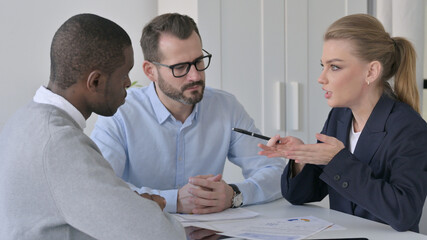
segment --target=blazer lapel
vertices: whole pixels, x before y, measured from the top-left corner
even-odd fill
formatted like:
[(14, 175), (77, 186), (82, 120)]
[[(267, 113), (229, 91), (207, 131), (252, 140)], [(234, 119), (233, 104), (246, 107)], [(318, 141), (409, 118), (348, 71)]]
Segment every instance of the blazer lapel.
[(337, 139), (341, 141), (346, 146), (348, 146), (349, 142), (349, 138), (348, 137), (349, 135), (350, 125), (352, 121), (352, 113), (350, 109), (347, 109), (343, 118), (337, 121)]
[(374, 108), (361, 134), (356, 146), (354, 153), (357, 159), (367, 164), (369, 164), (382, 141), (386, 134), (385, 129), (385, 125), (388, 117), (394, 105), (394, 101), (385, 95), (383, 95), (378, 102)]

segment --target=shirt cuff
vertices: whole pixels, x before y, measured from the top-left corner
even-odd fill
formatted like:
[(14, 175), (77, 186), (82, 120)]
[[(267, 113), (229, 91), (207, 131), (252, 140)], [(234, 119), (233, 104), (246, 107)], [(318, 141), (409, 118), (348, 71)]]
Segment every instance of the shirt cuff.
[(164, 209), (164, 211), (171, 213), (176, 213), (177, 211), (177, 200), (178, 190), (176, 189), (172, 189), (174, 190), (168, 190), (160, 191), (160, 195), (166, 200), (166, 205)]
[(171, 190), (154, 190), (149, 188), (141, 187), (143, 188), (138, 188), (133, 185), (129, 183), (128, 182), (129, 187), (140, 194), (144, 193), (160, 195), (161, 196), (166, 200), (166, 205), (164, 209), (164, 211), (171, 213), (176, 213), (177, 209), (177, 198), (178, 190), (175, 189)]

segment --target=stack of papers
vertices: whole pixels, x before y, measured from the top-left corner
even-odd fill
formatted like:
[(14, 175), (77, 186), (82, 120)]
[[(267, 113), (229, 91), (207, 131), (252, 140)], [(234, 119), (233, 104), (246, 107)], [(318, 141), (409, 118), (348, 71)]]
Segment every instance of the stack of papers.
[(240, 223), (231, 224), (229, 223), (223, 223), (223, 226), (216, 222), (215, 227), (222, 230), (220, 234), (223, 235), (247, 239), (266, 240), (291, 240), (304, 239), (328, 228), (334, 224), (312, 216), (307, 216), (305, 217), (270, 219), (263, 219), (261, 218), (246, 222), (244, 224)]
[(193, 214), (173, 214), (184, 226), (191, 226), (208, 229), (219, 232), (218, 234), (233, 237), (258, 240), (296, 240), (306, 238), (326, 229), (332, 227), (333, 223), (311, 216), (288, 218), (256, 218), (258, 213), (242, 208), (231, 208), (222, 212), (216, 213), (199, 215)]

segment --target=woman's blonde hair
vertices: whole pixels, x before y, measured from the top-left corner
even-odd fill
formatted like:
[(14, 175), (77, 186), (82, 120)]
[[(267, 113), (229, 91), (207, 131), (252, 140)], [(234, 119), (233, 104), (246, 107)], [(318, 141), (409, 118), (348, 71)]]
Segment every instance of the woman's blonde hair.
[[(411, 106), (414, 110), (420, 113), (419, 93), (416, 82), (416, 54), (413, 46), (407, 39), (400, 37), (391, 38), (382, 25), (376, 18), (366, 14), (356, 14), (346, 16), (334, 22), (327, 30), (324, 36), (324, 40), (337, 39), (350, 39), (355, 45), (355, 55), (366, 62), (379, 61), (382, 66), (381, 80), (383, 89), (388, 95), (397, 97), (400, 101), (404, 102)], [(394, 75), (394, 92), (388, 82)]]

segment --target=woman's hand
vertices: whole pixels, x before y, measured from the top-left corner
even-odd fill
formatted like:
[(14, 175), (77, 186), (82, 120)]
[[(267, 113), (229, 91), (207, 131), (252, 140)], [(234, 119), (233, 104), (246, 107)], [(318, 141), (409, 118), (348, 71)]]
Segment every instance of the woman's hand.
[(296, 163), (321, 165), (325, 165), (329, 163), (336, 154), (341, 151), (345, 147), (343, 143), (337, 139), (323, 134), (316, 134), (316, 138), (322, 143), (311, 144), (297, 145), (290, 147), (284, 152), (284, 156), (290, 159), (294, 159)]
[(299, 139), (295, 137), (290, 136), (281, 138), (279, 135), (277, 135), (273, 137), (268, 141), (267, 145), (262, 144), (258, 144), (258, 147), (264, 149), (257, 154), (262, 155), (269, 157), (270, 158), (278, 157), (282, 157), (287, 158), (286, 153), (292, 146), (303, 145), (305, 144)]

